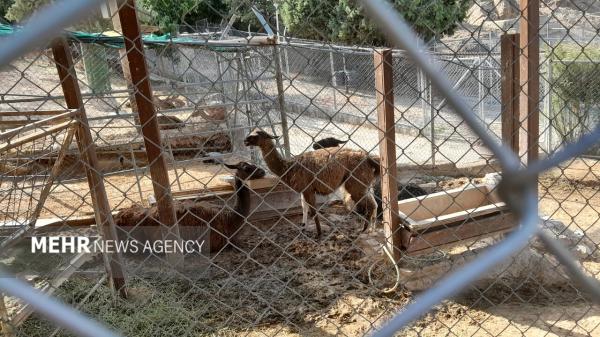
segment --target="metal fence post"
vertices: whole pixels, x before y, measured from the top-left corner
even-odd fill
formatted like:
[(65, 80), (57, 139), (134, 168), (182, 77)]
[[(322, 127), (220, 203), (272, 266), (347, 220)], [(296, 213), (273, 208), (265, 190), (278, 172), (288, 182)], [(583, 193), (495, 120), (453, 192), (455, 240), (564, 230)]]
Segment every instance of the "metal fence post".
[(435, 168), (436, 162), (436, 156), (437, 148), (435, 140), (435, 120), (436, 110), (434, 106), (433, 88), (430, 80), (427, 81), (428, 95), (428, 100), (430, 107), (430, 134), (431, 140), (430, 138), (431, 148), (431, 162), (433, 167)]
[(337, 85), (337, 81), (335, 67), (333, 51), (331, 47), (330, 48), (329, 54), (330, 66), (331, 78), (333, 98), (334, 111), (337, 111), (337, 101), (336, 97)]
[(280, 111), (282, 132), (284, 143), (284, 150), (286, 157), (290, 157), (291, 155), (289, 137), (289, 130), (287, 120), (287, 115), (285, 111), (285, 107), (284, 90), (282, 72), (280, 56), (279, 49), (279, 43), (273, 45), (273, 53), (275, 65), (275, 72), (277, 88), (278, 96), (278, 103)]
[(553, 123), (553, 113), (552, 92), (551, 88), (553, 77), (553, 58), (552, 54), (549, 54), (547, 62), (547, 77), (545, 95), (545, 101), (546, 115), (548, 120), (547, 137), (547, 152), (553, 152), (553, 130), (554, 132)]

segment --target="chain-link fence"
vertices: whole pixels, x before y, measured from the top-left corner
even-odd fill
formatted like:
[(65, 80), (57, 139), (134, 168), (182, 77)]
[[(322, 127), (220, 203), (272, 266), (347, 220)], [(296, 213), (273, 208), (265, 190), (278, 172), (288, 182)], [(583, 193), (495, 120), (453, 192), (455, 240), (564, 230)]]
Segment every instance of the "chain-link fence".
[[(589, 146), (598, 138), (597, 19), (594, 2), (482, 1), (453, 3), (465, 11), (454, 28), (438, 34), (430, 17), (443, 14), (434, 1), (420, 4), (409, 23), (430, 42), (411, 40), (392, 10), (373, 0), (350, 6), (334, 21), (322, 22), (323, 13), (339, 11), (337, 4), (326, 2), (293, 16), (301, 2), (287, 0), (277, 4), (193, 0), (188, 7), (151, 1), (109, 1), (80, 19), (71, 18), (62, 38), (41, 40), (25, 53), (19, 37), (35, 31), (36, 25), (1, 24), (1, 42), (21, 52), (17, 58), (0, 54), (0, 74), (0, 267), (22, 283), (3, 274), (0, 284), (0, 331), (7, 336), (64, 336), (70, 330), (80, 335), (111, 334), (24, 287), (24, 283), (56, 298), (125, 336), (256, 336), (400, 334), (414, 336), (599, 335), (596, 284), (600, 267), (598, 252), (598, 147)], [(56, 31), (61, 22), (39, 20), (38, 34)], [(527, 167), (523, 170), (507, 148), (516, 152)], [(403, 14), (415, 10), (396, 2)], [(380, 29), (387, 34), (379, 39), (371, 37)]]

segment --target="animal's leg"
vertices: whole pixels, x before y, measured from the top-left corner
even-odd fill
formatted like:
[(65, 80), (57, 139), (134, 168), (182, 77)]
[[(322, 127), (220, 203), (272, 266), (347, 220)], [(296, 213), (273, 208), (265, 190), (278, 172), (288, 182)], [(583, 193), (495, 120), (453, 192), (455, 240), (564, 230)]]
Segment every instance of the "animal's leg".
[(355, 205), (355, 212), (360, 215), (364, 223), (362, 232), (366, 231), (371, 223), (374, 222), (374, 216), (376, 216), (377, 206), (374, 196), (369, 191), (368, 187), (355, 179), (351, 178), (345, 182), (344, 187), (350, 196)]
[(303, 193), (304, 199), (305, 201), (308, 205), (310, 216), (314, 218), (316, 229), (316, 234), (317, 238), (320, 238), (321, 234), (321, 229), (317, 211), (316, 208), (316, 196), (314, 192), (310, 191), (311, 192), (305, 192)]
[(369, 226), (371, 224), (375, 222), (377, 214), (377, 204), (374, 197), (372, 193), (368, 192), (363, 198), (362, 202), (366, 203), (365, 204), (365, 221), (364, 226), (362, 232), (365, 232)]
[(305, 199), (304, 194), (301, 194), (301, 203), (303, 216), (301, 226), (305, 226), (308, 222), (308, 218), (309, 206)]

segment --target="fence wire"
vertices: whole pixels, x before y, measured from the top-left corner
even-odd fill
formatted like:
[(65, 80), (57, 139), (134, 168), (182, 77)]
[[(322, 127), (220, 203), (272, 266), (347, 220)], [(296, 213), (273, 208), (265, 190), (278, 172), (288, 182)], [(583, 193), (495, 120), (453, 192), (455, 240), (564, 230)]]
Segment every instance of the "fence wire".
[[(65, 1), (39, 13), (29, 26), (1, 25), (0, 38), (8, 47), (0, 52), (0, 267), (15, 278), (0, 277), (0, 331), (7, 336), (112, 335), (101, 324), (125, 336), (349, 335), (410, 336), (594, 335), (598, 333), (598, 230), (598, 109), (596, 77), (598, 59), (597, 4), (583, 1), (539, 2), (539, 63), (530, 84), (517, 76), (520, 64), (507, 62), (503, 39), (519, 30), (527, 11), (514, 1), (476, 1), (462, 4), (466, 13), (449, 35), (430, 34), (435, 1), (418, 4), (422, 17), (408, 23), (388, 3), (372, 0), (346, 6), (329, 2), (303, 9), (300, 22), (291, 14), (296, 0), (268, 3), (190, 1), (187, 7), (172, 3), (168, 9), (156, 2), (127, 0), (102, 3)], [(95, 244), (113, 244), (129, 251), (69, 249), (71, 238)], [(32, 252), (36, 242), (49, 237), (59, 238), (61, 253)], [(191, 250), (169, 252), (166, 243), (192, 243)], [(533, 83), (539, 83), (539, 99), (531, 103), (526, 94)], [(321, 23), (323, 12), (349, 27)], [(72, 25), (56, 40), (49, 38), (66, 25)], [(412, 28), (431, 39), (426, 43), (412, 34)], [(380, 45), (393, 46), (386, 61)], [(174, 22), (166, 22), (171, 10), (178, 11)], [(512, 51), (523, 52), (517, 39)], [(338, 29), (338, 34), (326, 35), (326, 29)], [(527, 162), (534, 152), (542, 159)], [(143, 243), (133, 253), (132, 242)], [(49, 296), (66, 304), (59, 307)]]

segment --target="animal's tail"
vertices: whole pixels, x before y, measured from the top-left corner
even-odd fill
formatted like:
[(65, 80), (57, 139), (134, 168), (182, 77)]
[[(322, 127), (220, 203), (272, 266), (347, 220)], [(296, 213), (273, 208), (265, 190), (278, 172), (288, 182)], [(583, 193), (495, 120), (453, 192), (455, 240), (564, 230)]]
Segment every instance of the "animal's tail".
[(377, 178), (380, 174), (380, 160), (379, 156), (371, 155), (370, 154), (367, 158), (367, 163), (373, 168), (375, 176), (377, 176)]

